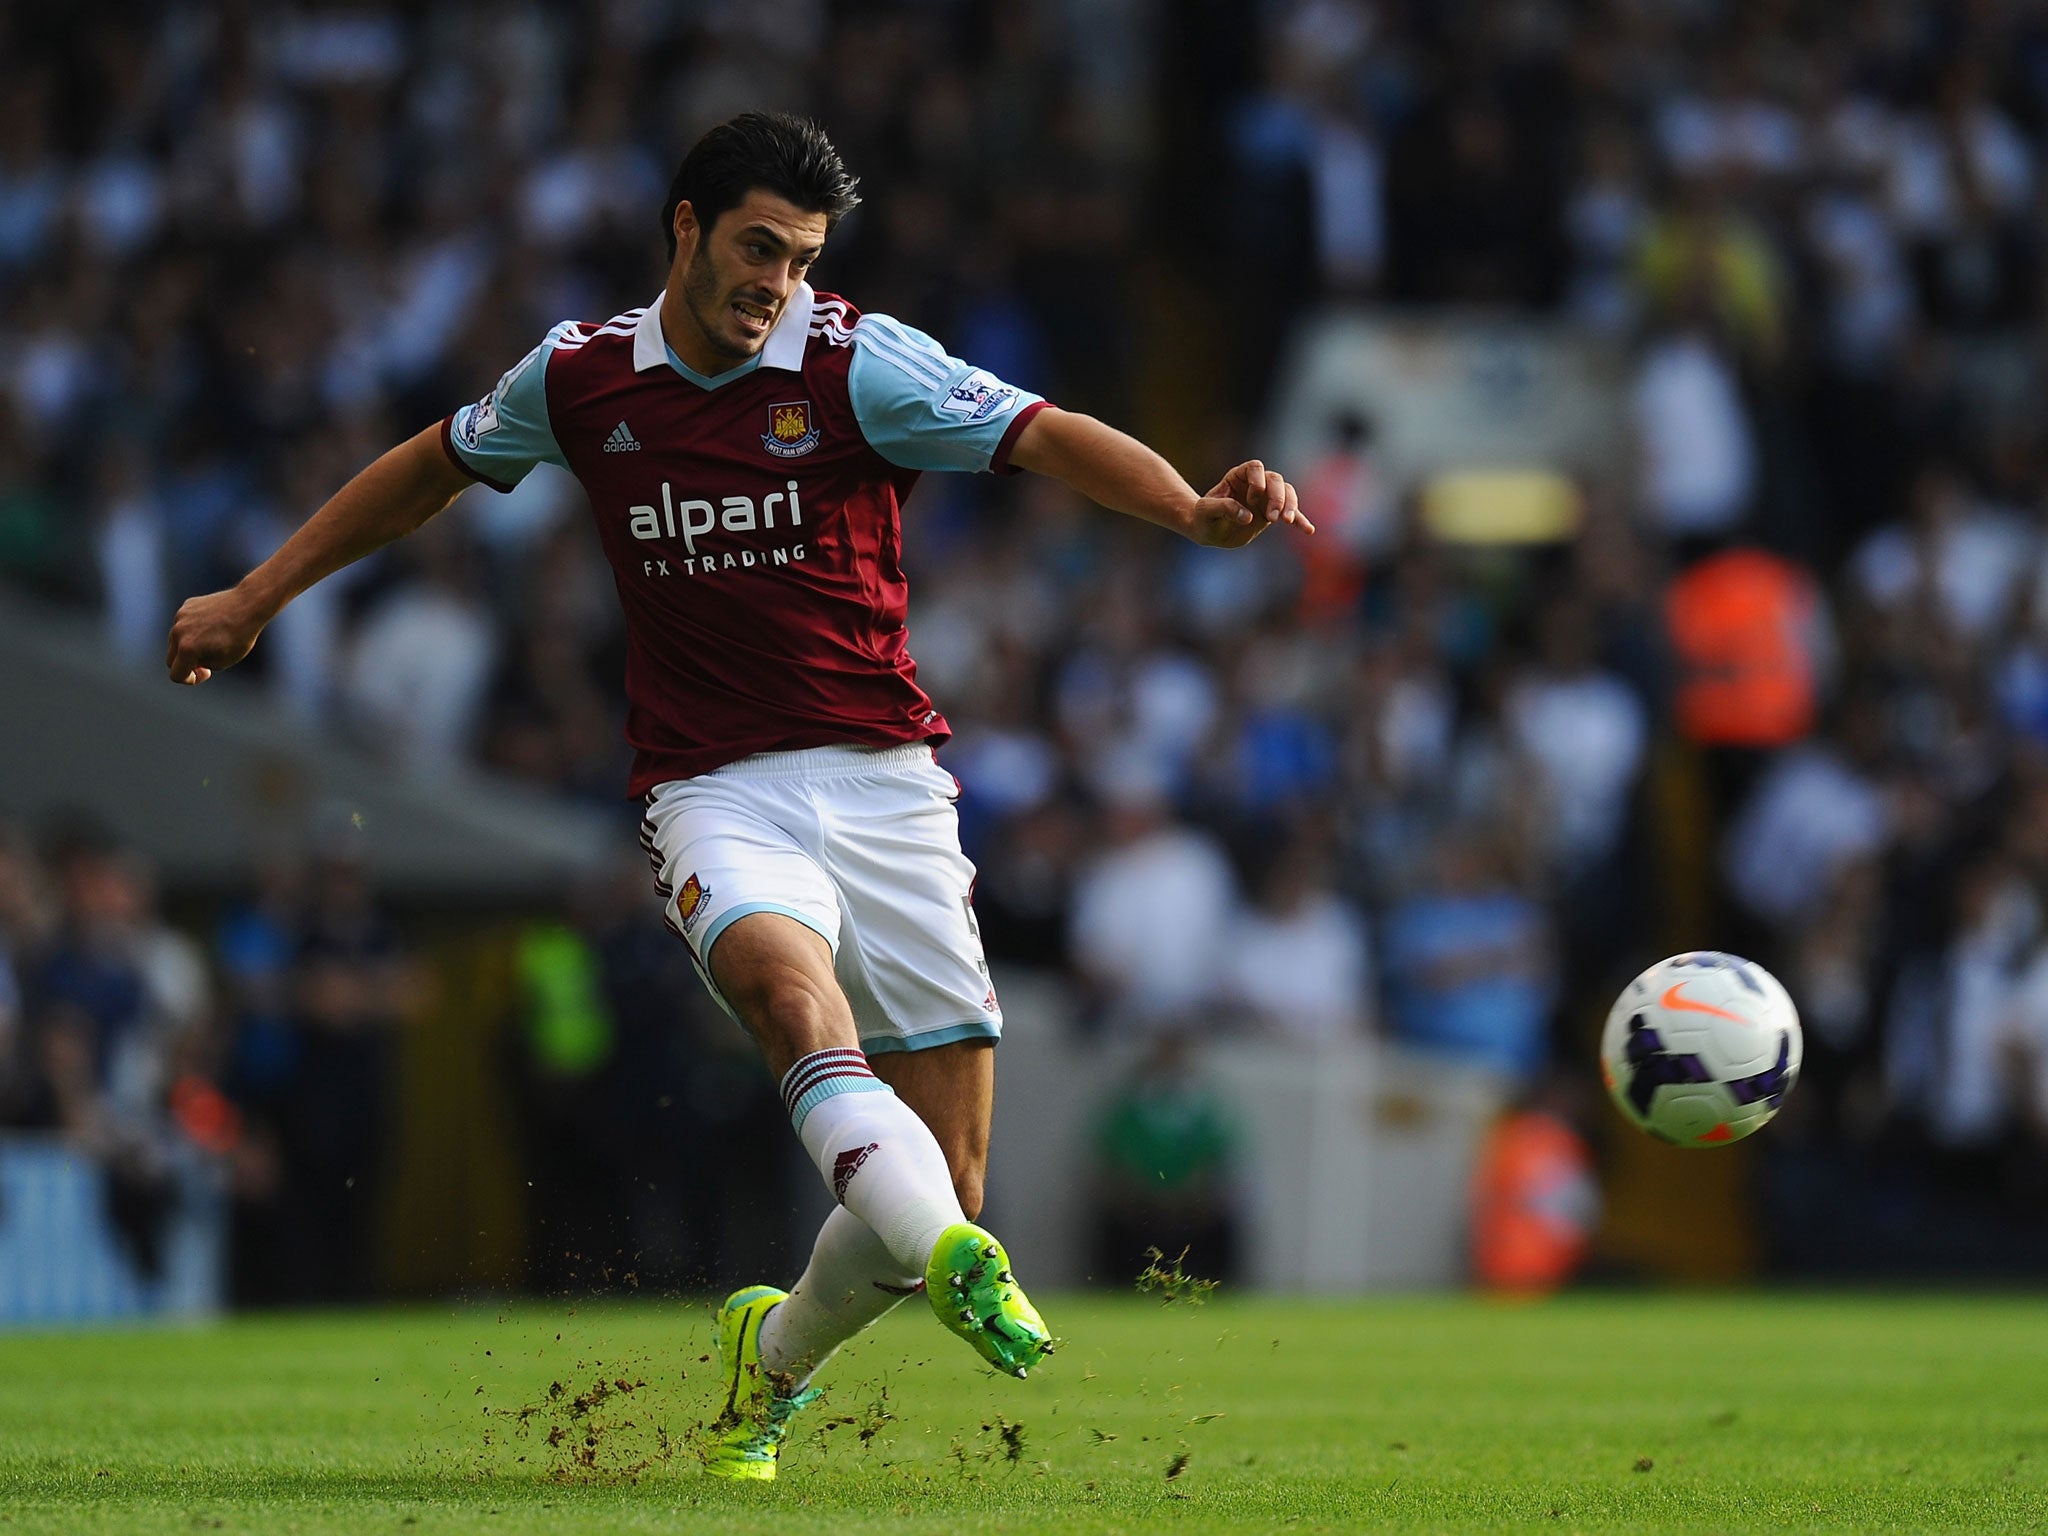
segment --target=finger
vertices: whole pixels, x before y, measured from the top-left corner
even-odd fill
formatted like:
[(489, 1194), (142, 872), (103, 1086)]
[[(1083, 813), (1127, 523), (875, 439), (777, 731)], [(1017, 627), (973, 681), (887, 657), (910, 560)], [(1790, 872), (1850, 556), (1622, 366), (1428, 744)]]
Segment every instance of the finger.
[(1268, 522), (1277, 521), (1284, 515), (1291, 489), (1278, 472), (1267, 472), (1265, 484), (1265, 515)]
[(1311, 535), (1315, 530), (1314, 525), (1301, 509), (1297, 489), (1289, 485), (1284, 513), (1285, 520), (1308, 531)]
[(1245, 464), (1247, 499), (1254, 505), (1262, 505), (1265, 497), (1268, 475), (1261, 461), (1253, 460)]

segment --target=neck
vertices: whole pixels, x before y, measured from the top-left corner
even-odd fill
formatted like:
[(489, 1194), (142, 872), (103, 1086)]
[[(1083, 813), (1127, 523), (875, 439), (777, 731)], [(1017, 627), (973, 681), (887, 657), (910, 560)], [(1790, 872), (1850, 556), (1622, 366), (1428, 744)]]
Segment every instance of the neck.
[(681, 293), (680, 278), (678, 274), (672, 277), (660, 309), (661, 327), (666, 344), (688, 367), (705, 376), (716, 376), (746, 361), (744, 357), (730, 357), (712, 348)]

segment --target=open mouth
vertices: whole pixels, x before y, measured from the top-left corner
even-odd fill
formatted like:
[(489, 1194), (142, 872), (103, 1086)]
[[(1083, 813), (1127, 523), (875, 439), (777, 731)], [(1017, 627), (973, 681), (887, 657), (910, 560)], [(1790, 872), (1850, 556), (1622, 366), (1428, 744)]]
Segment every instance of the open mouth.
[(730, 307), (742, 330), (750, 336), (764, 336), (772, 326), (773, 314), (768, 307), (748, 301), (734, 300)]

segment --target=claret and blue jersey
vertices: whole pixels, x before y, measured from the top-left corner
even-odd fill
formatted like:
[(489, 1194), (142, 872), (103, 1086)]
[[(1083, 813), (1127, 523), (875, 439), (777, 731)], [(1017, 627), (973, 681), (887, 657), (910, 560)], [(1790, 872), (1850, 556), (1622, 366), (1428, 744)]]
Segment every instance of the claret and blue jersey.
[(445, 420), (442, 442), (463, 472), (505, 491), (543, 460), (570, 470), (584, 485), (628, 620), (628, 738), (636, 750), (632, 794), (757, 753), (850, 742), (884, 745), (944, 736), (947, 726), (916, 681), (905, 629), (907, 594), (900, 563), (900, 504), (923, 470), (1002, 471), (1021, 427), (1045, 402), (949, 355), (924, 333), (810, 288), (802, 284), (756, 357), (712, 377), (688, 368), (667, 345), (659, 325), (660, 300), (596, 326), (565, 322), (505, 375), (489, 395)]

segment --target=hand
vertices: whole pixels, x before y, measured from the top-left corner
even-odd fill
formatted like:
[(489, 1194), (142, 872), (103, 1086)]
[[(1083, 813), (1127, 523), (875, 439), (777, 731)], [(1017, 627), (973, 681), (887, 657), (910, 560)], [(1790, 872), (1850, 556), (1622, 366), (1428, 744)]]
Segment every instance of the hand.
[(167, 653), (167, 667), (171, 681), (188, 686), (206, 682), (216, 670), (232, 666), (247, 656), (266, 623), (238, 588), (188, 599), (179, 608), (170, 631)]
[(1268, 471), (1261, 462), (1253, 459), (1235, 467), (1206, 495), (1195, 503), (1189, 533), (1196, 543), (1213, 547), (1236, 548), (1246, 545), (1273, 524), (1286, 521), (1313, 535), (1315, 527), (1300, 510), (1296, 490), (1276, 471)]

